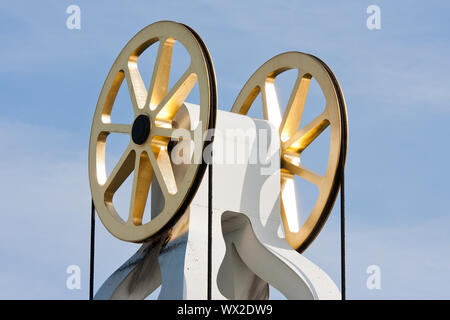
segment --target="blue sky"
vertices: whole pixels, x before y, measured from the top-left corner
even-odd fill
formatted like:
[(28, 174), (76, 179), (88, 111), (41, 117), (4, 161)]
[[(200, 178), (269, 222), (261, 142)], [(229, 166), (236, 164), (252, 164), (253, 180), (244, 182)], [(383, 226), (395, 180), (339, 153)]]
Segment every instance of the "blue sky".
[[(348, 297), (357, 299), (434, 298), (450, 298), (450, 235), (449, 165), (450, 75), (450, 22), (447, 17), (450, 5), (442, 1), (255, 1), (106, 1), (3, 2), (0, 17), (0, 73), (0, 149), (0, 194), (2, 199), (0, 233), (0, 298), (38, 298), (85, 299), (88, 291), (89, 221), (90, 196), (87, 169), (87, 151), (92, 115), (104, 80), (116, 56), (131, 37), (146, 25), (159, 20), (174, 20), (190, 25), (199, 33), (207, 45), (213, 58), (218, 84), (219, 108), (229, 110), (242, 85), (263, 62), (281, 52), (295, 50), (311, 53), (321, 58), (331, 67), (341, 84), (347, 103), (349, 123), (349, 146), (346, 175), (348, 260)], [(339, 283), (338, 205), (324, 230), (305, 254), (330, 274)], [(98, 222), (96, 287), (137, 249), (136, 245), (121, 242), (110, 236)], [(82, 272), (82, 290), (67, 290), (65, 269), (70, 264), (80, 265)], [(367, 30), (366, 25), (366, 9), (371, 3), (381, 7), (381, 30)], [(366, 268), (373, 264), (381, 266), (382, 290), (368, 290)], [(81, 7), (81, 30), (68, 30), (66, 9), (71, 3)]]

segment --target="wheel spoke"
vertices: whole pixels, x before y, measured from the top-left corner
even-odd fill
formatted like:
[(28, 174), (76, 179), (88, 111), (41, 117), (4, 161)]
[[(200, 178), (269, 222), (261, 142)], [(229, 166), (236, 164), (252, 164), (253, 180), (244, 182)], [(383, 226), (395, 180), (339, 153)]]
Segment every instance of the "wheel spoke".
[(132, 189), (129, 216), (128, 223), (132, 222), (135, 225), (141, 225), (144, 212), (148, 196), (151, 181), (153, 173), (149, 158), (146, 152), (142, 152), (136, 156)]
[(110, 89), (105, 99), (104, 106), (103, 108), (101, 117), (104, 122), (106, 122), (110, 121), (112, 108), (113, 108), (115, 100), (122, 84), (125, 76), (125, 72), (122, 70), (117, 73), (112, 82), (111, 85)]
[(165, 181), (168, 191), (171, 194), (175, 194), (177, 191), (176, 181), (174, 176), (170, 159), (167, 149), (163, 148), (162, 147), (158, 155), (157, 162), (160, 169), (163, 177)]
[(300, 163), (299, 156), (292, 155), (288, 154), (284, 154), (281, 160), (281, 167), (298, 176), (308, 181), (309, 182), (314, 184), (320, 188), (323, 180), (323, 177), (302, 165)]
[(130, 134), (131, 130), (131, 125), (119, 124), (106, 123), (101, 126), (101, 132), (113, 133)]
[(171, 138), (173, 136), (175, 129), (171, 128), (163, 127), (159, 127), (155, 126), (152, 130), (152, 136), (167, 137)]
[(135, 114), (137, 114), (140, 109), (143, 109), (147, 98), (147, 91), (144, 83), (140, 74), (137, 66), (137, 62), (129, 61), (125, 70), (125, 75), (127, 82), (128, 87), (130, 96)]
[(311, 79), (311, 76), (307, 75), (300, 75), (300, 71), (295, 84), (284, 113), (282, 121), (280, 127), (280, 136), (282, 141), (287, 141), (299, 128), (308, 92)]
[(152, 136), (167, 137), (172, 139), (173, 140), (180, 140), (180, 138), (185, 139), (189, 138), (191, 140), (195, 139), (194, 138), (194, 132), (190, 130), (179, 128), (176, 129), (174, 128), (159, 127), (155, 126), (152, 130)]
[(296, 233), (300, 230), (300, 226), (299, 215), (296, 196), (295, 183), (293, 176), (284, 174), (282, 172), (281, 187), (281, 214), (283, 223), (289, 232)]
[(169, 81), (171, 66), (173, 47), (175, 40), (173, 39), (161, 39), (159, 42), (159, 46), (157, 55), (154, 66), (151, 80), (149, 90), (149, 94), (148, 96), (150, 108), (152, 110), (156, 108), (161, 102), (168, 92)]
[(105, 184), (103, 185), (105, 192), (105, 197), (111, 201), (113, 195), (122, 184), (128, 177), (134, 169), (135, 159), (136, 155), (134, 150), (129, 146), (123, 154), (110, 174), (106, 180)]
[(190, 66), (187, 71), (180, 78), (170, 91), (153, 111), (154, 116), (161, 119), (165, 120), (169, 120), (173, 118), (179, 109), (183, 104), (185, 100), (193, 88), (197, 80), (197, 75), (193, 72)]
[(169, 155), (166, 147), (158, 147), (157, 152), (153, 152), (149, 153), (150, 162), (153, 168), (153, 171), (164, 195), (167, 201), (169, 194), (174, 195), (177, 191), (177, 187), (171, 164)]
[(291, 137), (286, 142), (282, 143), (282, 149), (300, 153), (312, 143), (329, 125), (329, 121), (326, 117), (325, 113), (322, 113), (299, 131), (298, 131)]
[(274, 83), (274, 79), (268, 78), (264, 84), (262, 90), (262, 99), (263, 107), (264, 119), (268, 120), (273, 123), (277, 127), (279, 127), (281, 122), (281, 111), (277, 94), (276, 89)]

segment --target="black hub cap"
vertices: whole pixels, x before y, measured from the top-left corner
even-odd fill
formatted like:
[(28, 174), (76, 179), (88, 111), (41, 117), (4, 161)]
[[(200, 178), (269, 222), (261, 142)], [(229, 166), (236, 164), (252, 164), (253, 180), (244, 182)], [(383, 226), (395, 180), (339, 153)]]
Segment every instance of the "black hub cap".
[(145, 115), (139, 115), (135, 120), (132, 127), (132, 139), (135, 144), (142, 145), (147, 139), (150, 133), (150, 126), (151, 128), (149, 116)]

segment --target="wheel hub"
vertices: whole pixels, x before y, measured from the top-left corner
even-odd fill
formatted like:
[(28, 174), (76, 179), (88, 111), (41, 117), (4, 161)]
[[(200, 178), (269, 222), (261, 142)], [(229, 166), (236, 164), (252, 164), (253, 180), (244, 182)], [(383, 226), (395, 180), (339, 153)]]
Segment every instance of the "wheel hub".
[(150, 132), (151, 126), (149, 117), (147, 115), (141, 114), (135, 120), (132, 127), (132, 139), (134, 143), (138, 145), (142, 145), (148, 138), (150, 134)]

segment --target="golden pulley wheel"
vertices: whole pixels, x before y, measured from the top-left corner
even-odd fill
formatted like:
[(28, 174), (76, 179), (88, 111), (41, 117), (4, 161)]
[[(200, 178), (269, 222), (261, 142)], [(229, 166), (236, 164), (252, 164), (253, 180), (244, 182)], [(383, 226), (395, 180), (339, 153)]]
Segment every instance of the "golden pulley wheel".
[[(243, 114), (247, 114), (257, 96), (261, 93), (264, 119), (269, 121), (279, 128), (281, 165), (281, 214), (287, 242), (298, 252), (303, 252), (320, 232), (330, 213), (339, 190), (341, 175), (345, 162), (347, 143), (347, 120), (345, 102), (337, 80), (327, 65), (319, 59), (311, 55), (298, 52), (287, 52), (274, 57), (261, 66), (249, 79), (239, 94), (232, 108), (232, 112)], [(322, 176), (301, 164), (302, 152), (329, 126), (331, 138), (326, 173)], [(304, 224), (293, 229), (293, 221), (298, 217), (294, 179), (296, 175), (317, 186), (318, 190), (318, 197)], [(301, 121), (309, 87), (312, 77), (316, 80), (321, 89), (326, 101), (325, 110), (319, 115), (307, 124), (300, 128)], [(296, 69), (298, 73), (294, 87), (282, 116), (274, 79), (284, 71)]]
[[(183, 24), (167, 21), (163, 21), (149, 25), (136, 34), (124, 47), (115, 61), (105, 81), (97, 103), (90, 136), (89, 159), (89, 175), (91, 191), (96, 210), (104, 226), (117, 238), (132, 242), (142, 242), (172, 227), (183, 214), (190, 203), (199, 186), (207, 165), (203, 160), (190, 162), (181, 183), (175, 180), (170, 153), (169, 143), (174, 137), (175, 125), (173, 119), (198, 81), (200, 104), (198, 124), (202, 133), (214, 127), (217, 107), (215, 77), (212, 62), (206, 47), (200, 37), (191, 29)], [(121, 83), (126, 81), (134, 113), (134, 123), (111, 123), (111, 113)], [(108, 176), (105, 166), (105, 151), (106, 141), (111, 134), (119, 134), (128, 135), (130, 139), (126, 149)], [(173, 86), (169, 89), (169, 81), (174, 43), (178, 41), (190, 55), (190, 65)], [(150, 186), (156, 179), (164, 198), (164, 206), (161, 212), (147, 223), (142, 223)], [(151, 46), (159, 46), (149, 87), (145, 86), (138, 67), (139, 56)], [(113, 204), (113, 197), (123, 183), (133, 173), (129, 211), (124, 214), (128, 219), (122, 219)], [(195, 130), (199, 130), (198, 126), (189, 132), (195, 147), (203, 151), (209, 142), (193, 140)]]

